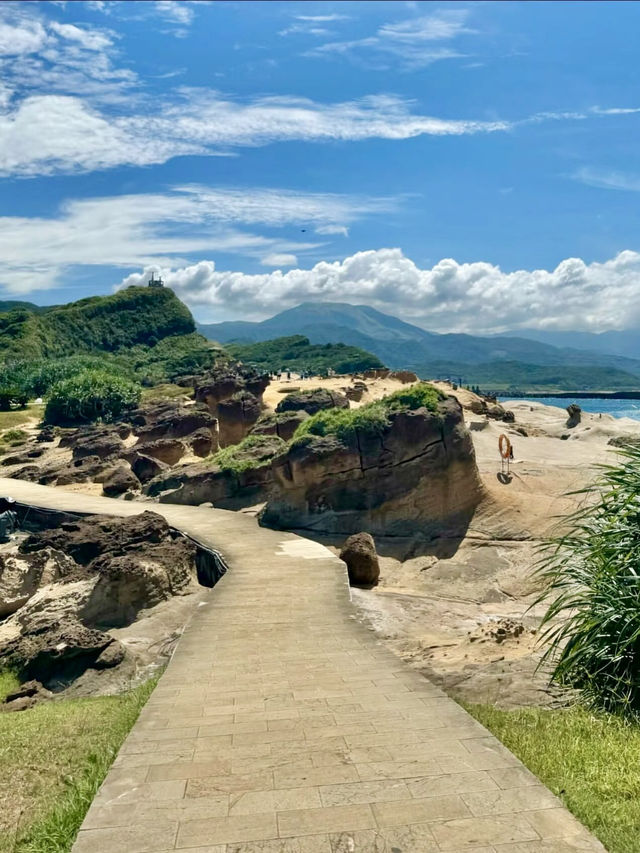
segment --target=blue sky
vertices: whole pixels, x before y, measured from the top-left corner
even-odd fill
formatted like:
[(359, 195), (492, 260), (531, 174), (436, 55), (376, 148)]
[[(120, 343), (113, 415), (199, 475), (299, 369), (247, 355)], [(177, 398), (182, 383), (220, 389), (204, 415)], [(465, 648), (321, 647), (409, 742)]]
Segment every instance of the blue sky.
[(26, 298), (41, 304), (64, 302), (146, 280), (150, 268), (158, 269), (200, 320), (260, 319), (308, 299), (365, 303), (433, 329), (490, 332), (530, 327), (600, 330), (640, 326), (639, 152), (640, 102), (637, 45), (640, 3), (594, 2), (109, 2), (95, 2), (0, 3), (0, 298)]

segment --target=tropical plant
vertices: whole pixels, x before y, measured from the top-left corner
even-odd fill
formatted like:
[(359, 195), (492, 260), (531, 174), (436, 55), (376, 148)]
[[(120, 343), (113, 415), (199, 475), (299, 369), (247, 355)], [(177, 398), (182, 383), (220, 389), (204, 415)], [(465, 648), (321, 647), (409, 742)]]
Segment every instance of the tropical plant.
[(542, 621), (541, 640), (547, 645), (540, 666), (551, 666), (551, 679), (561, 685), (577, 689), (587, 704), (610, 711), (634, 716), (640, 713), (640, 448), (628, 447), (621, 450), (619, 464), (604, 467), (596, 483), (577, 493), (583, 496), (582, 506), (567, 519), (564, 534), (548, 544), (538, 570), (544, 589), (536, 603), (546, 602), (549, 606)]
[(101, 370), (87, 369), (57, 383), (53, 388), (46, 404), (44, 420), (49, 423), (61, 425), (96, 421), (96, 420), (111, 421), (123, 412), (136, 406), (140, 400), (141, 388), (138, 384), (120, 376)]

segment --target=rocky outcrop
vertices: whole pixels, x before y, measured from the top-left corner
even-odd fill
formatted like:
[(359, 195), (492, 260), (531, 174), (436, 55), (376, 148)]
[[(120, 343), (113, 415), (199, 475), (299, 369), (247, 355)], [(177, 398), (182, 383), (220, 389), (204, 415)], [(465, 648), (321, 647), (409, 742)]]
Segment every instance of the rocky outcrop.
[(277, 436), (283, 440), (288, 441), (292, 438), (300, 424), (310, 416), (304, 409), (297, 411), (289, 411), (271, 414), (262, 415), (253, 428), (251, 432), (252, 435), (263, 435), (267, 436), (272, 435)]
[(582, 410), (578, 404), (572, 403), (565, 408), (568, 414), (568, 419), (565, 425), (569, 428), (572, 428), (576, 426), (581, 422), (581, 418)]
[(455, 398), (449, 397), (439, 405), (437, 414), (421, 409), (390, 414), (390, 426), (380, 434), (356, 432), (349, 438), (306, 436), (273, 460), (274, 488), (260, 519), (263, 525), (287, 529), (307, 529), (320, 532), (350, 534), (366, 529), (376, 536), (403, 536), (424, 538), (455, 537), (463, 534), (482, 494), (471, 436), (464, 424), (461, 407)]
[(23, 684), (16, 690), (12, 691), (6, 695), (4, 702), (0, 707), (2, 712), (27, 710), (42, 701), (52, 698), (52, 693), (45, 688), (37, 680), (32, 680)]
[(149, 496), (158, 497), (160, 502), (194, 505), (209, 503), (217, 507), (234, 510), (264, 502), (267, 498), (273, 479), (273, 474), (270, 463), (274, 456), (284, 449), (284, 442), (276, 436), (264, 436), (262, 441), (245, 448), (241, 446), (235, 453), (236, 465), (235, 470), (210, 463), (196, 463), (155, 478), (146, 486), (145, 491)]
[(349, 581), (351, 585), (368, 587), (376, 585), (379, 579), (380, 568), (374, 540), (370, 534), (362, 532), (349, 537), (345, 542), (339, 556), (347, 565)]
[(155, 459), (170, 466), (177, 464), (185, 454), (187, 450), (186, 446), (183, 441), (175, 438), (162, 438), (151, 441), (138, 443), (133, 451), (130, 451), (130, 456), (135, 458), (135, 454), (141, 454)]
[(402, 383), (403, 384), (412, 384), (418, 382), (418, 376), (414, 372), (406, 370), (399, 370), (395, 371), (390, 371), (388, 378), (393, 379)]
[(103, 480), (103, 494), (109, 497), (117, 497), (129, 491), (135, 491), (139, 490), (141, 485), (139, 480), (131, 469), (124, 465), (120, 465), (107, 473)]
[(146, 483), (169, 470), (169, 466), (163, 462), (152, 457), (136, 452), (131, 459), (131, 469), (141, 483)]
[(288, 394), (279, 402), (276, 408), (276, 413), (281, 413), (295, 411), (304, 411), (312, 415), (324, 409), (349, 407), (349, 401), (346, 396), (338, 392), (323, 388), (319, 388), (308, 391), (301, 391)]
[(217, 416), (218, 404), (244, 391), (257, 398), (261, 406), (263, 393), (270, 381), (270, 377), (266, 374), (261, 374), (249, 370), (226, 368), (213, 372), (207, 379), (196, 386), (195, 391), (195, 397), (196, 401), (206, 404), (212, 414)]
[(205, 430), (211, 437), (212, 442), (216, 442), (218, 427), (216, 418), (204, 407), (188, 406), (173, 402), (165, 402), (136, 411), (135, 417), (138, 422), (136, 432), (138, 439), (138, 444), (144, 444), (162, 439), (184, 439)]
[(249, 434), (259, 418), (261, 413), (260, 401), (252, 394), (246, 391), (240, 391), (228, 399), (219, 403), (217, 410), (219, 425), (219, 438), (221, 447), (225, 447), (239, 443)]
[(0, 580), (0, 599), (14, 611), (0, 623), (0, 658), (5, 665), (15, 668), (22, 679), (35, 679), (54, 692), (65, 689), (89, 671), (96, 672), (117, 668), (125, 659), (125, 648), (108, 630), (115, 628), (124, 628), (138, 618), (139, 614), (173, 598), (194, 591), (196, 587), (196, 545), (172, 531), (163, 517), (150, 512), (124, 519), (99, 516), (70, 522), (30, 535), (21, 544), (17, 555), (3, 558), (3, 571)]

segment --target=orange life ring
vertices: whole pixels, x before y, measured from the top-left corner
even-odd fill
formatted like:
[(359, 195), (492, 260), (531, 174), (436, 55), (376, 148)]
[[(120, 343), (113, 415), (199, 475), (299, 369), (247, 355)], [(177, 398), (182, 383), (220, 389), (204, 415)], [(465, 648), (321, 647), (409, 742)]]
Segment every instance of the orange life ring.
[(498, 445), (500, 454), (503, 459), (509, 459), (511, 455), (511, 443), (508, 437), (504, 434), (500, 434), (499, 439)]

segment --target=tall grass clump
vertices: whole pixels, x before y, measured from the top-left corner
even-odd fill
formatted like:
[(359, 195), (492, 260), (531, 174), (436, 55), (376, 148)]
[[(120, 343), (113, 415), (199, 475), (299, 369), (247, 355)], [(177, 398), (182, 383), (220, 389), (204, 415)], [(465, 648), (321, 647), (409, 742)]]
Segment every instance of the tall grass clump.
[(603, 467), (601, 475), (594, 484), (578, 493), (584, 496), (582, 507), (567, 519), (566, 533), (551, 543), (537, 570), (545, 589), (536, 603), (545, 602), (550, 604), (542, 621), (541, 640), (548, 644), (540, 665), (550, 665), (552, 682), (578, 690), (587, 705), (623, 715), (637, 717), (640, 711), (640, 448), (628, 447), (621, 451), (618, 465)]
[(423, 381), (399, 390), (379, 400), (364, 405), (356, 409), (339, 409), (335, 408), (322, 410), (304, 421), (299, 425), (294, 436), (294, 442), (311, 435), (322, 436), (333, 435), (342, 440), (347, 440), (358, 432), (368, 434), (382, 433), (390, 424), (389, 415), (399, 412), (424, 408), (435, 413), (439, 402), (444, 396), (433, 386)]

